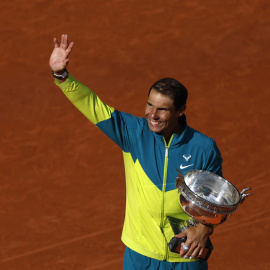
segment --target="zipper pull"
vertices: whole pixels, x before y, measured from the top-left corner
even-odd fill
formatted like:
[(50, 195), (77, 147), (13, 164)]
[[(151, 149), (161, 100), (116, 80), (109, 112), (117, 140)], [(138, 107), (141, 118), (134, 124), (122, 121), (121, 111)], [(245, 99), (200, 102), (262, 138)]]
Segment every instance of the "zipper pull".
[(168, 146), (166, 146), (165, 153), (165, 158), (168, 158)]

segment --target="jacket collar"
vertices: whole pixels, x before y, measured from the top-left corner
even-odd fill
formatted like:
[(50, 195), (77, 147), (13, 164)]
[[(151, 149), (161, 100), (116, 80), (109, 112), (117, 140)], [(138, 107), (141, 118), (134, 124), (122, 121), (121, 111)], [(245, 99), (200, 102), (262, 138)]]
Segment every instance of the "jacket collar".
[[(183, 116), (179, 118), (179, 123), (183, 125), (184, 125), (184, 129), (182, 133), (180, 135), (175, 133), (174, 132), (170, 140), (169, 147), (172, 148), (177, 147), (178, 145), (183, 143), (184, 139), (188, 137), (188, 135), (190, 128), (187, 124), (186, 117), (184, 114)], [(164, 146), (165, 144), (165, 140), (163, 136), (155, 133), (153, 131), (154, 136), (157, 140), (158, 142), (163, 144)]]

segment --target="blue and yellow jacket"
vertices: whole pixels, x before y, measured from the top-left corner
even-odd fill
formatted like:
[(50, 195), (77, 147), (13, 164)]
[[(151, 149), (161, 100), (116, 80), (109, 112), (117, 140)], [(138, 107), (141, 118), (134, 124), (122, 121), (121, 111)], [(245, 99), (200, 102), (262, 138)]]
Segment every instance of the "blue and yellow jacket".
[(193, 261), (186, 259), (180, 258), (178, 254), (170, 252), (168, 248), (168, 242), (174, 235), (167, 218), (169, 216), (184, 220), (191, 218), (182, 211), (179, 202), (179, 195), (175, 185), (175, 181), (178, 168), (184, 176), (189, 170), (200, 169), (221, 175), (222, 158), (214, 140), (193, 129), (186, 125), (184, 132), (180, 135), (174, 134), (167, 145), (162, 136), (150, 131), (146, 119), (118, 111), (102, 102), (94, 92), (93, 92), (70, 75), (68, 79), (62, 84), (55, 82), (74, 105), (94, 124), (115, 142), (119, 145), (123, 152), (126, 182), (126, 211), (122, 237), (123, 243), (131, 249), (141, 254), (155, 259), (176, 262)]

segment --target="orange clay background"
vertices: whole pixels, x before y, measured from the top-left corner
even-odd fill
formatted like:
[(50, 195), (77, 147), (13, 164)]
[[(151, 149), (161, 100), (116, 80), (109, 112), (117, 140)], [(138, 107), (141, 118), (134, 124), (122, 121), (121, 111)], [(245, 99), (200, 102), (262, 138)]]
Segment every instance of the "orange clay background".
[(70, 0), (56, 1), (34, 0), (1, 0), (0, 54), (1, 99), (0, 114), (0, 270), (64, 270), (121, 269), (124, 247), (120, 239), (125, 210), (125, 182), (121, 150), (76, 110), (54, 84), (48, 62), (53, 46), (53, 38), (66, 32), (75, 44), (70, 59), (69, 72), (96, 92), (102, 100), (120, 110), (144, 117), (144, 109), (148, 90), (154, 81), (164, 77), (174, 77), (183, 83), (189, 90), (187, 113), (188, 124), (215, 139), (222, 153), (224, 161), (224, 177), (230, 181), (240, 190), (252, 186), (255, 196), (248, 198), (228, 220), (217, 228), (211, 239), (214, 245), (214, 250), (209, 260), (209, 268), (222, 270), (255, 269), (270, 270), (269, 247), (269, 165), (270, 49), (270, 5), (268, 0), (232, 0), (228, 1), (170, 0), (165, 1), (157, 0)]

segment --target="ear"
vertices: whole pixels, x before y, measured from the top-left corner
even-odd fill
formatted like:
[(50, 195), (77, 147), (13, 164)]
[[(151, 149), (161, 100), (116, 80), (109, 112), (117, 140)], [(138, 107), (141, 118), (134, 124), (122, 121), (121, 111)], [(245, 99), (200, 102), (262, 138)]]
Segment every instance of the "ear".
[(181, 117), (185, 112), (186, 108), (186, 104), (184, 104), (179, 110), (179, 117)]

